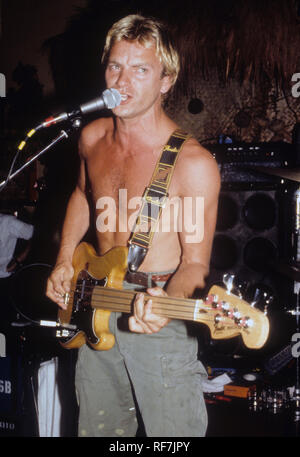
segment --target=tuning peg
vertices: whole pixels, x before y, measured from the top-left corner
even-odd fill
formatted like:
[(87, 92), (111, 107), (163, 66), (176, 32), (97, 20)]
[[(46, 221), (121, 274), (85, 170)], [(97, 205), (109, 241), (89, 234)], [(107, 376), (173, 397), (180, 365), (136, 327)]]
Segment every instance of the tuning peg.
[(274, 298), (274, 296), (265, 292), (264, 295), (265, 302), (266, 302), (268, 306), (273, 302)]
[(268, 309), (271, 303), (273, 302), (274, 298), (270, 293), (270, 295), (266, 292), (264, 292), (264, 296), (263, 298), (265, 303), (264, 310), (264, 314), (267, 315), (268, 311)]
[(226, 287), (227, 293), (230, 294), (232, 290), (233, 286), (233, 282), (235, 277), (235, 275), (227, 273), (226, 272), (223, 276), (223, 282)]
[(246, 281), (239, 281), (237, 285), (236, 286), (236, 290), (239, 297), (239, 298), (243, 299), (244, 296), (247, 290), (248, 284)]
[(254, 295), (253, 301), (251, 303), (251, 307), (253, 307), (260, 301), (262, 294), (262, 290), (258, 288), (256, 288)]

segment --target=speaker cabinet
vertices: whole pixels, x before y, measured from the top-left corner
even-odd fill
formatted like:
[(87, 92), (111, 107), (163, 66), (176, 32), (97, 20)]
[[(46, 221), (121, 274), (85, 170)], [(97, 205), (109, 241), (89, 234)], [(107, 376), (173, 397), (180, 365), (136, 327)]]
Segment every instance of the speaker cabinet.
[[(270, 186), (269, 182), (267, 186), (260, 185), (250, 188), (238, 184), (232, 187), (223, 185), (220, 193), (217, 223), (211, 257), (210, 274), (207, 282), (208, 286), (215, 284), (224, 285), (223, 280), (224, 275), (228, 273), (234, 275), (234, 293), (241, 293), (243, 298), (250, 303), (256, 301), (256, 307), (263, 311), (267, 310), (268, 314), (272, 320), (277, 312), (286, 313), (284, 308), (290, 308), (293, 291), (293, 283), (290, 279), (278, 274), (276, 267), (281, 259), (287, 257), (289, 251), (291, 223), (289, 216), (289, 196), (286, 189), (277, 184)], [(272, 325), (272, 336), (275, 331), (276, 324)], [(224, 343), (220, 342), (215, 344), (224, 347)]]
[[(224, 273), (234, 274), (236, 278), (236, 286), (239, 281), (243, 289), (255, 283), (263, 284), (273, 290), (274, 301), (279, 302), (281, 284), (274, 280), (274, 273), (276, 276), (276, 266), (279, 260), (286, 257), (288, 250), (290, 228), (286, 226), (290, 223), (287, 219), (287, 203), (288, 197), (284, 189), (274, 186), (273, 189), (258, 188), (245, 190), (236, 188), (232, 190), (221, 190), (219, 200), (218, 217), (212, 251), (211, 262), (210, 282), (222, 282)], [(281, 302), (282, 307), (285, 304)]]

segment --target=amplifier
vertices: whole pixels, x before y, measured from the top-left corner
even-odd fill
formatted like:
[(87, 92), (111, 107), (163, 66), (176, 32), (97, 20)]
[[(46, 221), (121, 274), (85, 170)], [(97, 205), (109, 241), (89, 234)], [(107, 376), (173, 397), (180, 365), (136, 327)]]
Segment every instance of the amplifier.
[(264, 164), (279, 167), (293, 166), (296, 162), (296, 153), (294, 145), (284, 142), (248, 143), (240, 142), (242, 143), (220, 144), (210, 144), (204, 145), (213, 155), (218, 163), (219, 164), (229, 164), (258, 165)]

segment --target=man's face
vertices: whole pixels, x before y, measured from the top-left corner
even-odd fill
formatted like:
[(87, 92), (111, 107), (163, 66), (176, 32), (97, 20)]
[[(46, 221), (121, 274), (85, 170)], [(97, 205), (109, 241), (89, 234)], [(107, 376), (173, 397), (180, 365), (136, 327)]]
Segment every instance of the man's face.
[(169, 76), (162, 77), (162, 65), (156, 53), (155, 46), (147, 47), (147, 48), (135, 41), (133, 42), (122, 40), (113, 45), (109, 57), (105, 75), (106, 83), (108, 88), (114, 88), (118, 90), (122, 97), (122, 101), (120, 105), (113, 110), (116, 116), (123, 118), (135, 118), (152, 111), (161, 104), (161, 95), (167, 92), (171, 86)]

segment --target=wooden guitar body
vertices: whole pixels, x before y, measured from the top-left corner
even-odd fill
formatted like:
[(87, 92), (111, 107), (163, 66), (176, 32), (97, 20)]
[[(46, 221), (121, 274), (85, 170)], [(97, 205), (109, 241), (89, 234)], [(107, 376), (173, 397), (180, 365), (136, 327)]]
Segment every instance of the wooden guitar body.
[(73, 258), (74, 275), (72, 281), (70, 299), (66, 310), (60, 309), (58, 313), (59, 322), (63, 324), (75, 323), (80, 330), (72, 337), (61, 343), (63, 347), (70, 349), (77, 348), (85, 344), (87, 339), (90, 346), (97, 350), (109, 350), (114, 344), (115, 339), (113, 334), (109, 331), (109, 320), (111, 312), (105, 309), (91, 308), (92, 293), (95, 285), (99, 285), (109, 288), (122, 289), (122, 284), (127, 268), (127, 259), (128, 249), (124, 247), (116, 247), (103, 256), (98, 256), (92, 246), (86, 243), (81, 243), (75, 251)]

